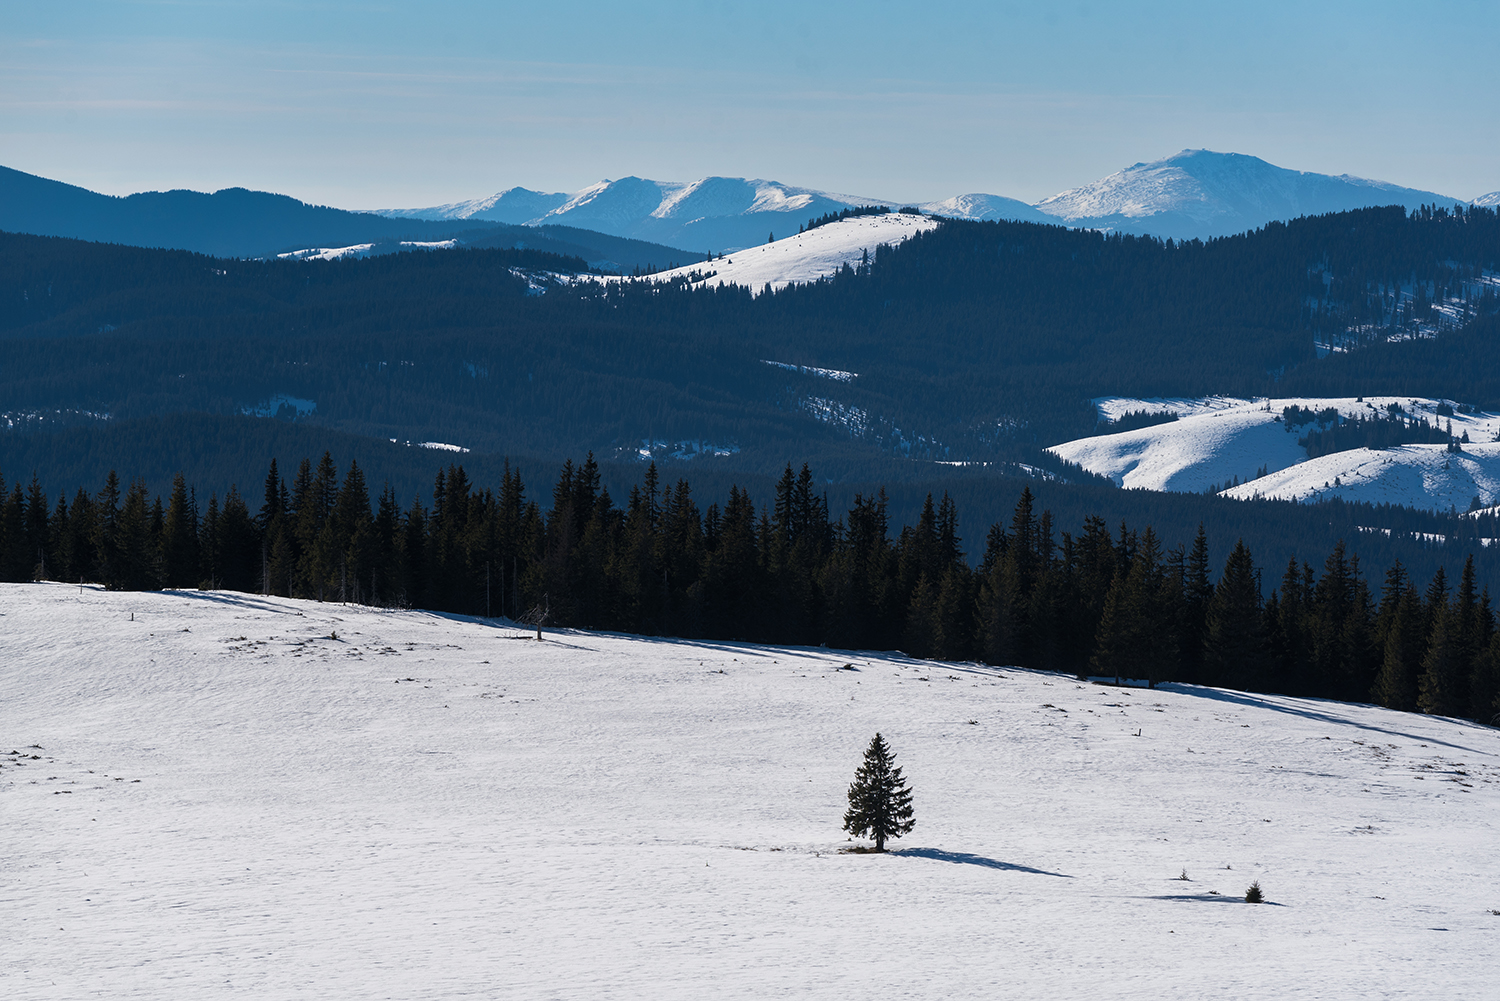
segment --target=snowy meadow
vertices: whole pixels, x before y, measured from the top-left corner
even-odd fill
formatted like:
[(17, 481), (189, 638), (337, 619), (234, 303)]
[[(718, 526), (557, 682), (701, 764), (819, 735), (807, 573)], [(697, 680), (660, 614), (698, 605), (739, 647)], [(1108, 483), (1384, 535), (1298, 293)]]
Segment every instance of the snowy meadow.
[[(1067, 675), (911, 660), (903, 656), (549, 631), (541, 643), (505, 623), (221, 592), (122, 593), (44, 583), (0, 586), (0, 807), (5, 830), (0, 890), (8, 925), (0, 987), (4, 998), (549, 998), (978, 997), (1490, 998), (1500, 946), (1500, 730), (1356, 705), (1173, 685), (1155, 689), (1082, 683)], [(840, 826), (853, 769), (877, 729), (891, 744), (914, 792), (916, 828), (884, 855), (856, 854)], [(1269, 903), (1242, 901), (1255, 880)]]

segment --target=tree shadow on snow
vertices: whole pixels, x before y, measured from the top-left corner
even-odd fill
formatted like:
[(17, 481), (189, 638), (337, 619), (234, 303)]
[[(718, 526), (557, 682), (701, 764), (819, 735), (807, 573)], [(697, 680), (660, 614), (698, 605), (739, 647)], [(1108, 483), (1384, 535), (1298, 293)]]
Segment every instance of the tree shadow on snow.
[[(1229, 895), (1203, 893), (1197, 894), (1152, 895), (1144, 899), (1189, 902), (1211, 902), (1245, 904), (1250, 903), (1241, 897)], [(1272, 901), (1264, 900), (1254, 906), (1264, 906), (1281, 907), (1285, 905)]]
[(948, 851), (930, 848), (910, 848), (891, 851), (890, 855), (905, 857), (923, 858), (958, 864), (965, 864), (1006, 871), (1011, 871), (1065, 878), (1075, 878), (1067, 874), (1057, 873), (968, 853)]
[(158, 593), (206, 603), (230, 606), (257, 611), (286, 613), (287, 609), (285, 605), (277, 605), (275, 596), (263, 596), (250, 593), (220, 590), (168, 589)]
[[(1250, 708), (1265, 709), (1297, 716), (1319, 722), (1350, 727), (1424, 743), (1443, 746), (1475, 753), (1486, 753), (1474, 748), (1442, 740), (1426, 734), (1416, 734), (1361, 722), (1338, 710), (1342, 708), (1377, 708), (1364, 704), (1349, 704), (1313, 698), (1267, 695), (1178, 683), (1163, 683), (1157, 689)], [(1469, 730), (1492, 732), (1489, 728), (1470, 721), (1452, 718), (1443, 719)]]

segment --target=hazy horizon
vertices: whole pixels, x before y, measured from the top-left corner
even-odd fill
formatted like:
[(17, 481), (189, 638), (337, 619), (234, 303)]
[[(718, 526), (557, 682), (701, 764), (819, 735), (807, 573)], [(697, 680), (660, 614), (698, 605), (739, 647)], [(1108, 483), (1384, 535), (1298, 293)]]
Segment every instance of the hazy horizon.
[(918, 202), (981, 191), (1031, 202), (1188, 147), (1248, 153), (1289, 169), (1366, 177), (1468, 199), (1500, 188), (1500, 132), (1484, 99), (1500, 80), (1488, 48), (1500, 25), (1500, 8), (1469, 0), (1425, 5), (1418, 21), (1406, 4), (1269, 4), (1231, 12), (1184, 3), (1033, 6), (947, 2), (911, 9), (889, 3), (816, 9), (775, 0), (749, 7), (618, 6), (589, 3), (493, 6), (455, 0), (414, 9), (329, 2), (80, 2), (13, 10), (1, 39), (0, 164), (107, 193), (245, 187), (346, 208), (417, 207), (476, 198), (515, 186), (570, 193), (602, 179), (633, 175), (680, 182), (710, 175), (759, 177), (822, 190)]

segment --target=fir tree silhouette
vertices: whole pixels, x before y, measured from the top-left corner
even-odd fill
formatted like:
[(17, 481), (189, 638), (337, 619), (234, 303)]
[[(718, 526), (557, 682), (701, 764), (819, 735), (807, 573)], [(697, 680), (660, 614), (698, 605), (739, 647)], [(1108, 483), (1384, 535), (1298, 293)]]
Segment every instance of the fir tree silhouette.
[(863, 761), (848, 792), (849, 807), (844, 817), (844, 829), (855, 836), (874, 838), (877, 852), (884, 852), (886, 839), (907, 834), (914, 828), (911, 794), (900, 769), (894, 765), (895, 756), (878, 731), (866, 751)]

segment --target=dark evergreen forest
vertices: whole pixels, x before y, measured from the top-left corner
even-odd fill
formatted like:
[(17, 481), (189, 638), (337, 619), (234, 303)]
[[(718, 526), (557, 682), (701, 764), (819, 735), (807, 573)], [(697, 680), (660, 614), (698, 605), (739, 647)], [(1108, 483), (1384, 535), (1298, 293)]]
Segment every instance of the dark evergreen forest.
[[(1200, 524), (1207, 528), (1214, 565), (1220, 565), (1235, 540), (1243, 538), (1268, 565), (1325, 554), (1341, 539), (1354, 540), (1368, 564), (1380, 567), (1399, 560), (1416, 575), (1429, 578), (1439, 566), (1456, 567), (1473, 550), (1480, 585), (1500, 589), (1500, 549), (1481, 547), (1477, 539), (1500, 536), (1495, 519), (1335, 501), (1312, 505), (1266, 500), (1236, 500), (1214, 495), (1121, 490), (1097, 478), (1058, 480), (1003, 467), (952, 467), (875, 457), (844, 479), (829, 477), (818, 463), (810, 463), (833, 511), (849, 509), (856, 495), (886, 491), (892, 524), (915, 523), (927, 493), (949, 494), (964, 514), (969, 533), (1008, 516), (1015, 497), (1025, 488), (1062, 524), (1076, 524), (1093, 515), (1110, 523), (1152, 524), (1165, 543), (1188, 543)], [(372, 486), (388, 484), (405, 508), (415, 497), (429, 498), (440, 452), (338, 432), (303, 422), (232, 416), (186, 414), (94, 423), (48, 432), (0, 435), (0, 473), (27, 486), (34, 475), (43, 493), (72, 495), (80, 484), (95, 491), (111, 470), (128, 469), (153, 494), (167, 495), (178, 473), (203, 496), (235, 489), (256, 494), (265, 465), (274, 457), (283, 469), (295, 469), (302, 457), (330, 451), (342, 465), (356, 461)], [(770, 503), (782, 469), (768, 474), (731, 468), (700, 458), (669, 476), (687, 475), (701, 495), (722, 499), (736, 485), (760, 507)], [(562, 462), (515, 452), (505, 455), (474, 452), (458, 458), (475, 482), (499, 484), (507, 468), (525, 472), (528, 481), (553, 479)], [(599, 460), (602, 484), (618, 499), (639, 483), (646, 462)]]
[[(1490, 209), (1407, 213), (1394, 207), (1307, 218), (1204, 244), (1085, 232), (1038, 224), (947, 222), (828, 280), (753, 297), (749, 290), (567, 283), (549, 276), (579, 263), (531, 251), (467, 249), (334, 262), (250, 261), (10, 235), (0, 242), (0, 396), (13, 413), (49, 410), (132, 418), (183, 412), (232, 414), (283, 394), (316, 403), (300, 419), (321, 427), (380, 438), (449, 441), (492, 453), (625, 455), (650, 442), (706, 441), (730, 451), (723, 466), (773, 475), (790, 454), (809, 459), (835, 480), (850, 480), (872, 458), (1050, 462), (1039, 447), (1094, 430), (1093, 396), (1227, 393), (1420, 394), (1500, 407), (1500, 371), (1461, 361), (1493, 352), (1500, 325), (1484, 274), (1500, 265), (1500, 225)], [(1439, 316), (1434, 303), (1459, 295), (1438, 338), (1385, 344), (1378, 337)], [(1314, 344), (1355, 328), (1368, 346), (1320, 359)], [(857, 373), (845, 382), (764, 364), (766, 360)]]
[(860, 495), (835, 515), (808, 467), (784, 469), (768, 504), (731, 485), (726, 501), (702, 506), (687, 480), (664, 484), (654, 463), (618, 506), (591, 455), (582, 465), (565, 463), (547, 498), (530, 497), (518, 471), (505, 467), (498, 490), (479, 488), (458, 464), (438, 472), (430, 501), (402, 505), (389, 485), (372, 502), (364, 472), (352, 461), (342, 476), (328, 454), (285, 477), (273, 461), (256, 496), (210, 493), (205, 503), (179, 474), (166, 499), (110, 473), (99, 491), (51, 498), (36, 484), (0, 486), (0, 579), (94, 581), (119, 590), (207, 587), (373, 605), (421, 608), (633, 633), (904, 651), (916, 657), (1019, 665), (1120, 679), (1178, 680), (1251, 690), (1377, 702), (1388, 707), (1491, 720), (1500, 709), (1500, 646), (1488, 586), (1481, 586), (1470, 554), (1454, 583), (1440, 566), (1425, 583), (1394, 560), (1373, 578), (1342, 540), (1314, 564), (1292, 558), (1282, 572), (1259, 566), (1243, 539), (1236, 542), (1216, 575), (1202, 526), (1190, 543), (1168, 546), (1150, 525), (1136, 528), (1091, 517), (1065, 531), (1025, 487), (1011, 514), (965, 548), (954, 498), (927, 494), (915, 522), (895, 531), (885, 490)]

